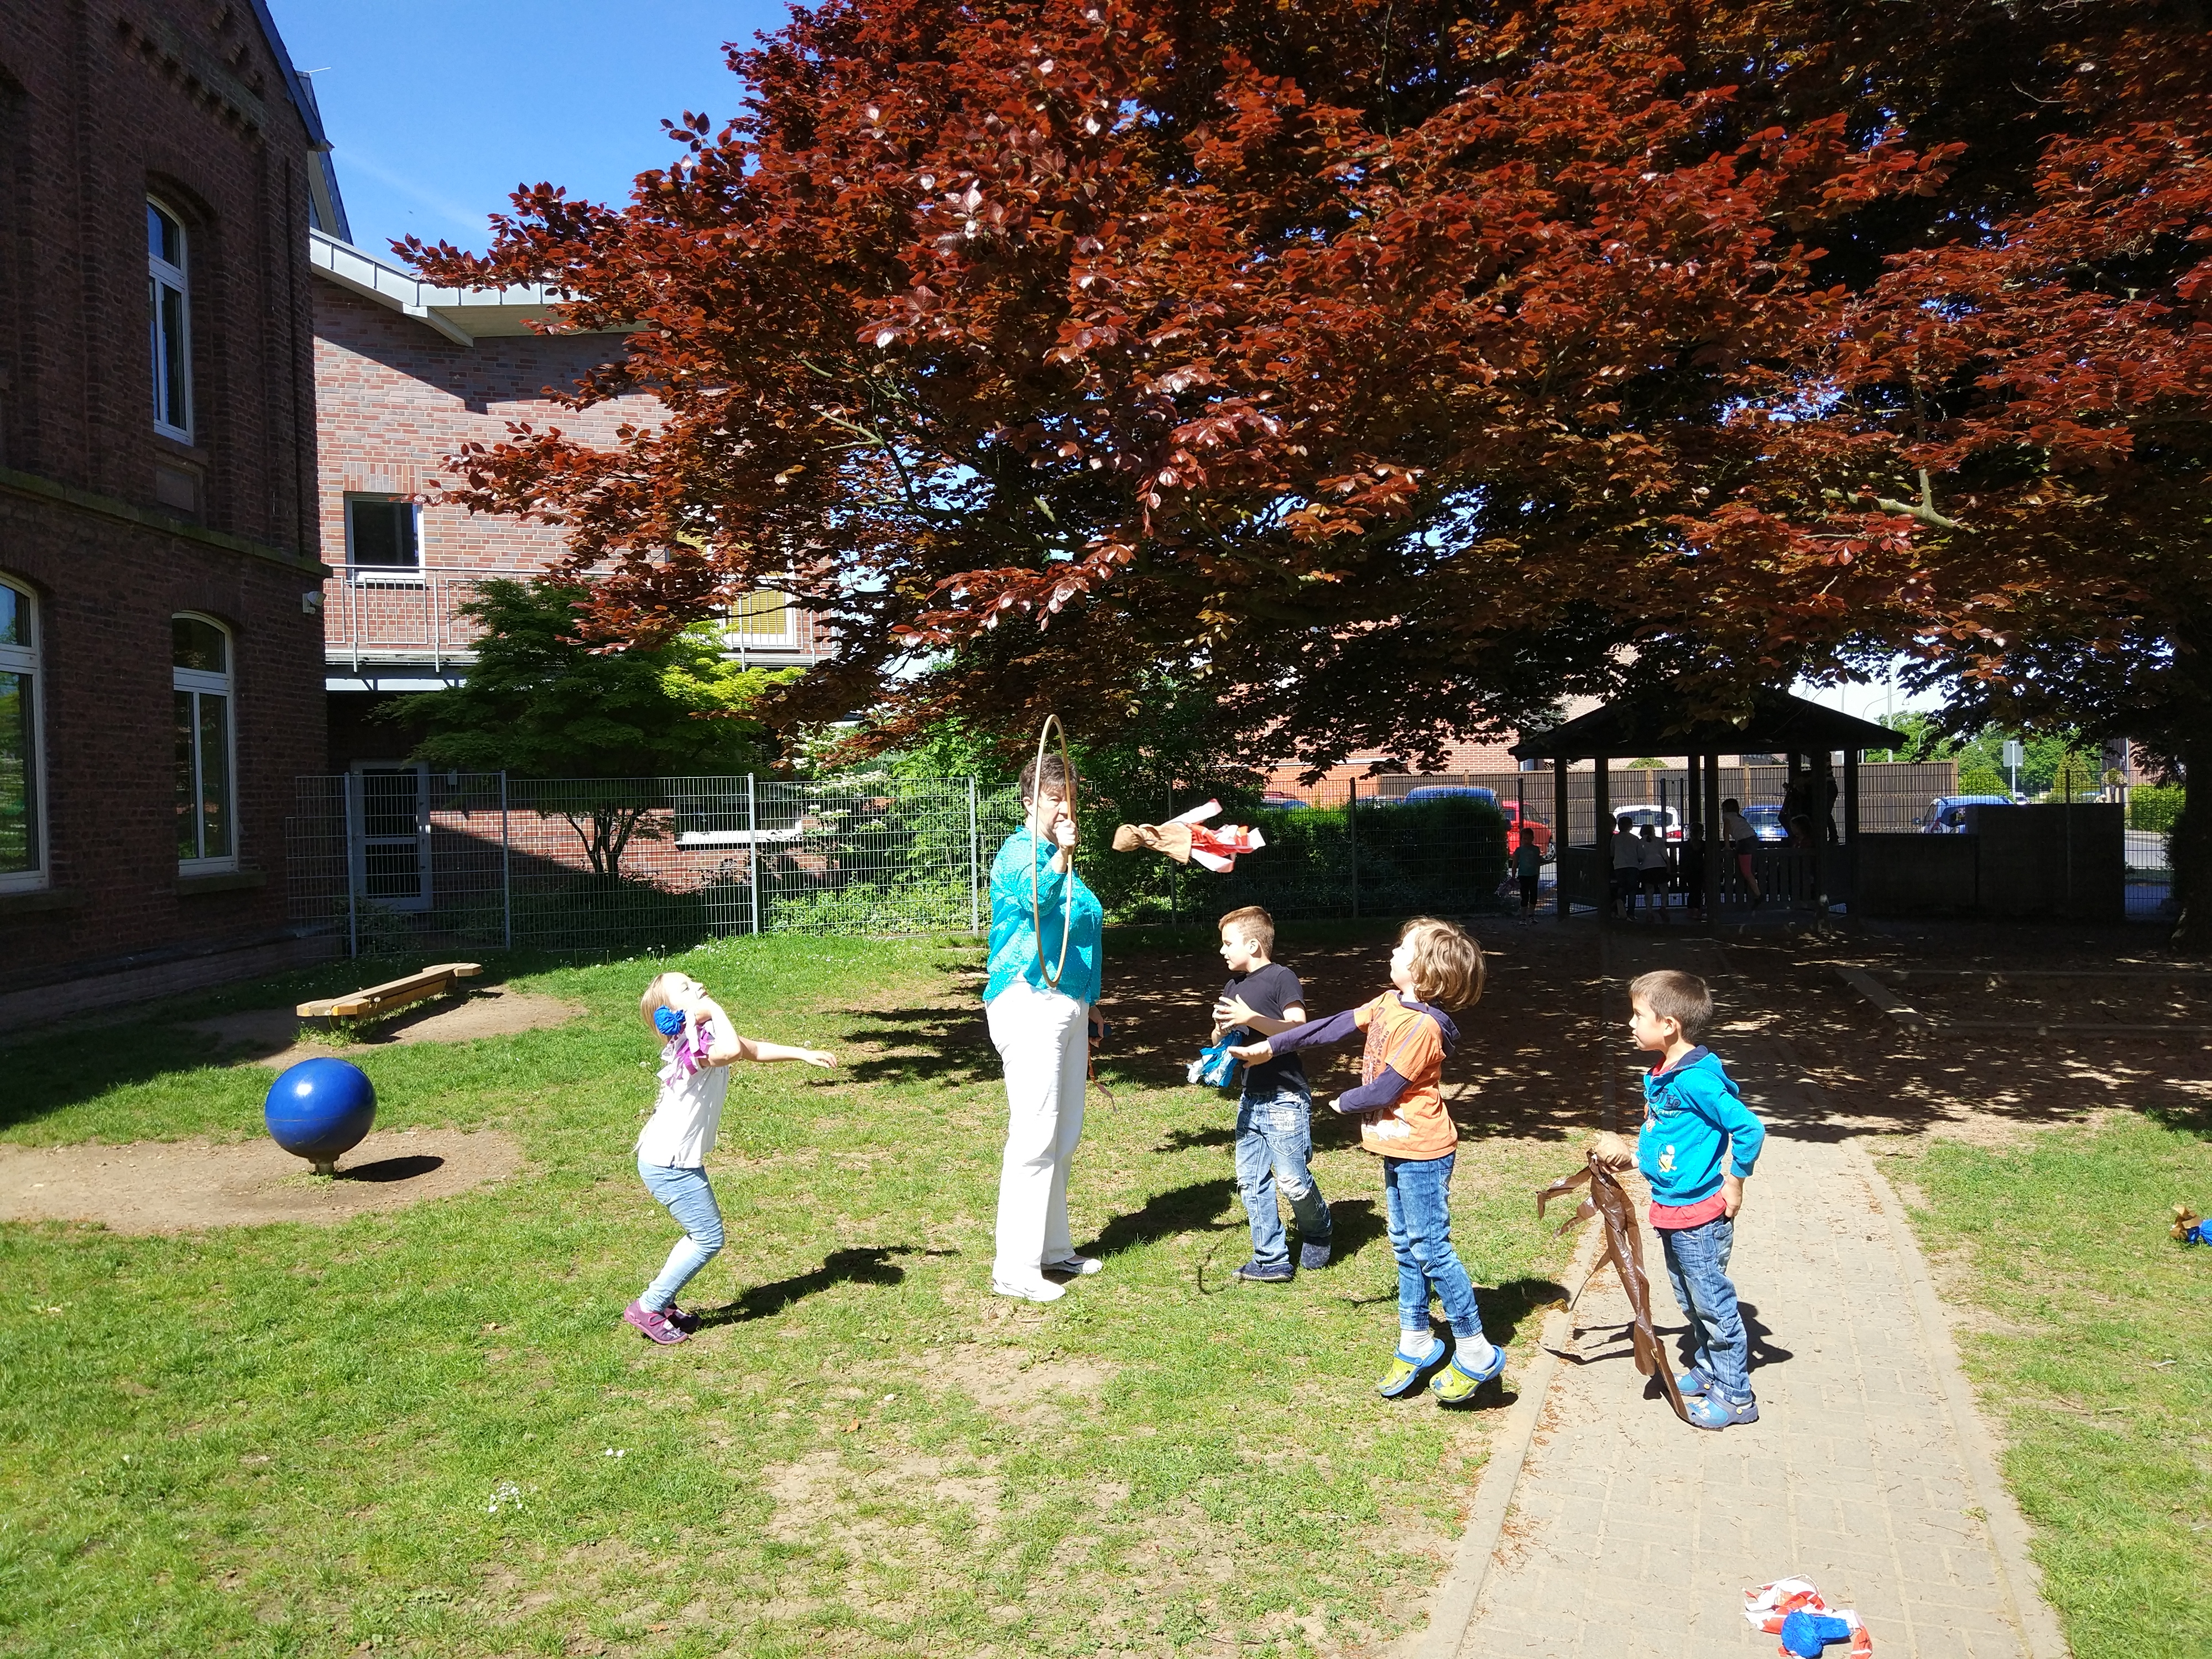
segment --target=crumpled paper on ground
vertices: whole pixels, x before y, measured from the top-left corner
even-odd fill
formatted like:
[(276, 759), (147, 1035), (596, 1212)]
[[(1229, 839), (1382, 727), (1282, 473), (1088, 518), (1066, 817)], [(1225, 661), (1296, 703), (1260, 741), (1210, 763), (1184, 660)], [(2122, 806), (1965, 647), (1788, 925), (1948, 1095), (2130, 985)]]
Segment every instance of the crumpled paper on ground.
[[(1753, 1626), (1771, 1635), (1780, 1636), (1790, 1614), (1796, 1613), (1819, 1613), (1842, 1620), (1850, 1631), (1848, 1659), (1867, 1659), (1873, 1652), (1871, 1636), (1854, 1610), (1830, 1608), (1810, 1581), (1799, 1578), (1787, 1578), (1744, 1592), (1746, 1618)], [(1791, 1650), (1784, 1645), (1777, 1651), (1788, 1656)]]

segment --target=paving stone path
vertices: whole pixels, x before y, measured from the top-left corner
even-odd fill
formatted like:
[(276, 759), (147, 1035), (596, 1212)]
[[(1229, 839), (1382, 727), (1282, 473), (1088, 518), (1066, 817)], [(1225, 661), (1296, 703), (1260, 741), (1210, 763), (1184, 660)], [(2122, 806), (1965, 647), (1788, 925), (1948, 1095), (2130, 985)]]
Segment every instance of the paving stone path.
[[(1679, 1659), (1774, 1653), (1778, 1645), (1741, 1617), (1743, 1589), (1787, 1576), (1810, 1577), (1833, 1605), (1854, 1607), (1867, 1621), (1881, 1659), (2039, 1659), (2063, 1650), (2018, 1559), (2008, 1575), (1993, 1526), (2016, 1545), (2019, 1526), (2005, 1499), (1990, 1518), (1983, 1501), (1993, 1486), (1988, 1449), (1942, 1333), (1923, 1267), (1869, 1157), (1840, 1130), (1827, 1127), (1820, 1095), (1798, 1081), (1785, 1046), (1766, 1039), (1714, 1039), (1771, 1131), (1737, 1237), (1733, 1270), (1750, 1324), (1759, 1423), (1714, 1433), (1682, 1425), (1632, 1366), (1625, 1297), (1609, 1270), (1582, 1298), (1572, 1322), (1577, 1334), (1555, 1374), (1471, 1619), (1456, 1644), (1439, 1628), (1424, 1644), (1430, 1654)], [(1671, 1347), (1681, 1322), (1647, 1230), (1656, 1321)], [(1620, 1121), (1632, 1133), (1639, 1103), (1623, 1091)]]

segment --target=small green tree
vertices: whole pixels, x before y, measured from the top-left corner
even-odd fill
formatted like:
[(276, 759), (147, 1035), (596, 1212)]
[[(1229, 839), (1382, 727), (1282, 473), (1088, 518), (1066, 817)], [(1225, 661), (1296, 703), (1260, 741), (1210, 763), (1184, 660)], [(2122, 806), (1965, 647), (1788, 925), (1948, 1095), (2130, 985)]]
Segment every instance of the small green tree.
[(750, 713), (763, 695), (799, 672), (743, 669), (730, 660), (714, 624), (696, 624), (659, 646), (596, 650), (575, 637), (576, 608), (588, 598), (584, 586), (536, 579), (486, 580), (459, 611), (482, 627), (476, 661), (461, 686), (393, 704), (387, 716), (428, 729), (410, 757), (443, 769), (580, 781), (575, 790), (533, 808), (543, 816), (564, 816), (582, 840), (593, 873), (610, 881), (618, 877), (622, 856), (633, 840), (650, 837), (646, 816), (661, 803), (661, 776), (753, 773), (776, 763), (774, 734)]

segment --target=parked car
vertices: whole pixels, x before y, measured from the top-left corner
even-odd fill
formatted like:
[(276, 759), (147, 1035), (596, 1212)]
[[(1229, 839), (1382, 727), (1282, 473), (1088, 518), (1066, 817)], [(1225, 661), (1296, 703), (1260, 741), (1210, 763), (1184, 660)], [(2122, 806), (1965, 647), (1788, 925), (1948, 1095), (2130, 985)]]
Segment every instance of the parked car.
[(1310, 803), (1299, 797), (1269, 792), (1262, 796), (1260, 804), (1264, 808), (1289, 811), (1308, 810)]
[(1614, 807), (1612, 813), (1617, 829), (1640, 835), (1643, 827), (1648, 824), (1659, 828), (1661, 839), (1672, 842), (1681, 841), (1683, 833), (1680, 815), (1675, 808), (1645, 805)]
[(1742, 816), (1752, 829), (1757, 839), (1763, 842), (1783, 842), (1789, 837), (1783, 823), (1780, 805), (1774, 804), (1759, 804), (1743, 807)]
[(1394, 801), (1387, 797), (1377, 797), (1378, 805), (1388, 800), (1391, 804), (1415, 804), (1426, 801), (1449, 799), (1474, 799), (1493, 805), (1498, 805), (1495, 790), (1478, 786), (1452, 785), (1418, 786)]
[[(1498, 803), (1508, 823), (1507, 850), (1510, 854), (1517, 852), (1522, 830), (1519, 800), (1509, 799)], [(1553, 833), (1549, 826), (1530, 817), (1526, 824), (1527, 833), (1533, 838), (1541, 857), (1547, 861), (1552, 858)]]
[(1914, 821), (1923, 834), (1965, 834), (1967, 807), (1979, 805), (2008, 805), (2014, 804), (2010, 797), (2003, 794), (1975, 794), (1972, 795), (1953, 795), (1936, 798), (1927, 813)]

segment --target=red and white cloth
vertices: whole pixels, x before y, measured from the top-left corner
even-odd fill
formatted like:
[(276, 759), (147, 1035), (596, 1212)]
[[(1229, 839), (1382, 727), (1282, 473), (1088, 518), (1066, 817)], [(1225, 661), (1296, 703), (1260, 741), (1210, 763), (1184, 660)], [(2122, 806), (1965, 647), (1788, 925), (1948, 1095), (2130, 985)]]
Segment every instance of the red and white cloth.
[(1261, 850), (1267, 844), (1261, 833), (1255, 828), (1237, 824), (1207, 827), (1207, 821), (1218, 816), (1222, 810), (1218, 800), (1210, 799), (1200, 806), (1176, 816), (1169, 822), (1191, 825), (1191, 859), (1217, 873), (1232, 870), (1237, 856)]
[[(1750, 1624), (1768, 1634), (1779, 1636), (1787, 1616), (1798, 1610), (1842, 1620), (1851, 1630), (1849, 1659), (1867, 1659), (1874, 1651), (1870, 1634), (1853, 1609), (1829, 1607), (1810, 1580), (1787, 1578), (1744, 1591), (1744, 1614)], [(1789, 1650), (1778, 1647), (1778, 1651), (1787, 1656)]]

